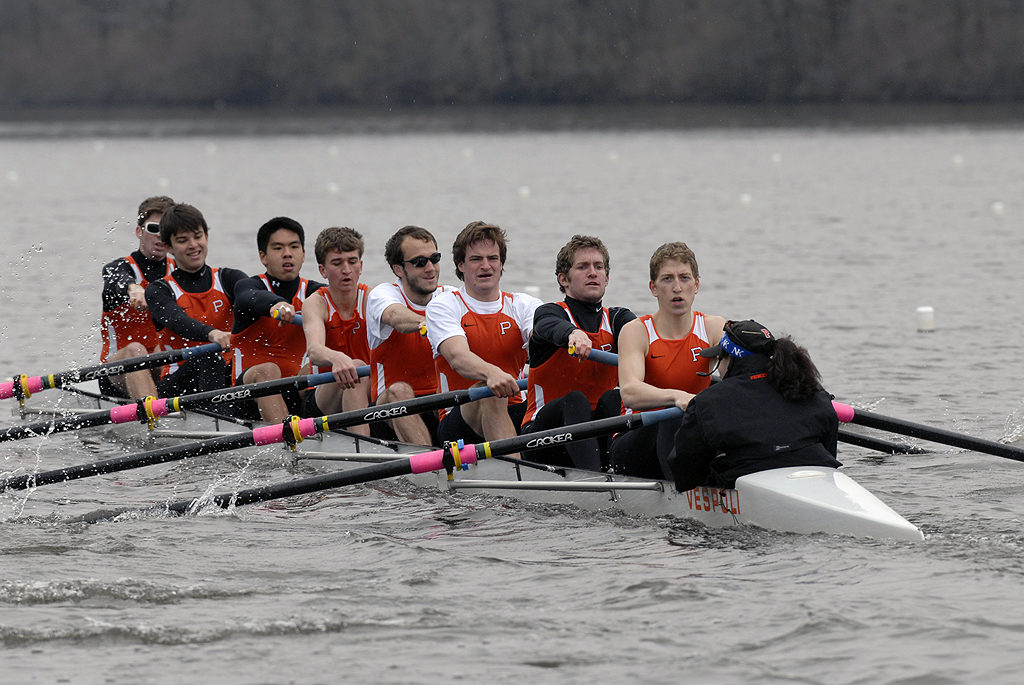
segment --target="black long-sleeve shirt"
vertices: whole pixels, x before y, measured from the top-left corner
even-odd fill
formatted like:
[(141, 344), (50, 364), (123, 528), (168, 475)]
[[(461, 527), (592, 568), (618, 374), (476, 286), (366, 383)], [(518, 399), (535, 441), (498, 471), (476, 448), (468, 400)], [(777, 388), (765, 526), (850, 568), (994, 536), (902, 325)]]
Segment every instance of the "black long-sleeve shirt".
[[(179, 305), (169, 284), (162, 278), (149, 284), (146, 290), (146, 300), (157, 330), (165, 327), (184, 339), (200, 341), (206, 341), (214, 327), (189, 317)], [(186, 293), (201, 293), (210, 289), (213, 284), (212, 268), (206, 265), (197, 272), (188, 272), (179, 268), (172, 271), (172, 277)], [(236, 283), (248, 277), (243, 271), (231, 268), (220, 268), (219, 272), (222, 285), (229, 302), (233, 304)]]
[[(110, 312), (127, 303), (129, 299), (128, 289), (131, 284), (137, 283), (135, 272), (125, 257), (121, 257), (110, 262), (104, 266), (102, 272), (103, 284), (102, 297), (103, 311)], [(167, 263), (166, 259), (152, 260), (145, 257), (140, 251), (136, 250), (130, 255), (139, 266), (145, 280), (150, 283), (164, 277), (166, 273)]]
[[(571, 334), (577, 327), (570, 320), (567, 312), (558, 303), (545, 303), (537, 309), (534, 316), (534, 325), (528, 347), (530, 366), (537, 367), (553, 355), (557, 350), (566, 348)], [(600, 329), (602, 318), (602, 303), (586, 303), (567, 296), (564, 300), (577, 323), (584, 332), (595, 333)], [(622, 327), (637, 317), (630, 309), (612, 306), (609, 310), (609, 318), (616, 344)]]
[[(233, 307), (234, 315), (233, 334), (243, 331), (268, 313), (270, 308), (281, 301), (291, 303), (299, 288), (302, 279), (296, 278), (290, 281), (280, 281), (267, 275), (272, 290), (267, 290), (263, 281), (257, 277), (251, 277), (240, 280), (235, 286)], [(309, 280), (305, 292), (306, 298), (325, 284)]]

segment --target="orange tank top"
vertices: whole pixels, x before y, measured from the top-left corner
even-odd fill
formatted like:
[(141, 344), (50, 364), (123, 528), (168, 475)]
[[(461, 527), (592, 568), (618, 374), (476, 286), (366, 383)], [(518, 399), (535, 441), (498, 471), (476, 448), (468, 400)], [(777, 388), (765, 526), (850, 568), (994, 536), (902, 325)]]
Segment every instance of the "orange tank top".
[[(268, 316), (261, 316), (257, 321), (239, 333), (232, 335), (233, 378), (237, 379), (242, 372), (260, 363), (273, 362), (280, 368), (283, 377), (296, 376), (300, 369), (305, 348), (305, 338), (301, 326), (273, 319)], [(298, 290), (290, 303), (297, 312), (301, 312), (306, 296), (308, 280), (300, 277)], [(257, 275), (268, 291), (272, 290), (269, 280), (265, 275)]]
[(707, 388), (710, 384), (710, 376), (697, 376), (698, 371), (707, 373), (710, 368), (710, 360), (699, 356), (700, 351), (710, 346), (709, 337), (706, 331), (704, 316), (701, 312), (694, 311), (692, 328), (685, 338), (679, 339), (665, 339), (658, 334), (651, 314), (640, 317), (648, 332), (649, 349), (645, 362), (645, 382), (656, 387), (668, 389), (676, 389), (695, 394)]
[[(510, 312), (513, 295), (502, 291), (503, 305), (500, 311), (490, 314), (481, 314), (471, 311), (458, 291), (454, 295), (461, 301), (464, 312), (461, 321), (470, 350), (488, 362), (495, 365), (516, 378), (520, 377), (527, 358), (523, 343), (521, 330)], [(437, 377), (437, 388), (440, 393), (472, 387), (477, 381), (464, 378), (454, 371), (443, 355), (438, 355), (434, 360)], [(521, 404), (522, 398), (518, 395), (509, 398), (509, 404)]]
[[(233, 324), (233, 313), (231, 303), (221, 282), (219, 269), (211, 267), (212, 279), (211, 287), (207, 291), (200, 293), (185, 292), (170, 273), (164, 279), (171, 288), (177, 303), (189, 317), (223, 331), (231, 331)], [(164, 349), (180, 349), (207, 344), (208, 341), (198, 341), (181, 338), (165, 327), (160, 332), (160, 338)], [(179, 366), (175, 363), (165, 367), (163, 375), (173, 373)], [(230, 350), (225, 350), (222, 354), (226, 363), (230, 364)]]
[[(391, 334), (370, 352), (372, 401), (376, 401), (377, 397), (390, 385), (398, 381), (408, 382), (417, 397), (437, 392), (437, 379), (432, 358), (432, 351), (428, 339), (417, 332), (404, 334), (392, 329)], [(420, 315), (424, 315), (425, 311), (416, 307), (405, 295), (399, 286), (399, 292), (410, 310)]]
[[(328, 306), (328, 319), (325, 323), (326, 332), (325, 343), (328, 348), (342, 352), (354, 360), (366, 362), (370, 359), (370, 353), (366, 330), (365, 311), (366, 300), (370, 290), (367, 285), (359, 283), (355, 305), (352, 318), (343, 318), (337, 306), (331, 297), (327, 286), (322, 287), (313, 294), (324, 298)], [(311, 372), (318, 373), (331, 369), (313, 366)]]
[[(148, 311), (139, 311), (125, 303), (110, 312), (103, 311), (101, 318), (101, 328), (102, 344), (100, 362), (106, 362), (110, 355), (132, 342), (141, 342), (149, 352), (159, 347), (161, 339)], [(131, 268), (139, 285), (145, 288), (150, 284), (145, 278), (139, 265), (133, 257), (129, 256), (124, 258)], [(169, 255), (166, 259), (166, 269), (165, 276), (169, 276), (175, 266), (173, 259)]]
[[(540, 365), (530, 369), (527, 393), (528, 408), (523, 421), (524, 426), (534, 420), (538, 411), (549, 401), (562, 397), (574, 390), (579, 390), (587, 396), (592, 410), (596, 408), (598, 401), (603, 393), (615, 387), (618, 381), (616, 367), (592, 361), (571, 357), (566, 349), (559, 349)], [(613, 351), (615, 341), (607, 308), (603, 308), (601, 324), (597, 332), (586, 332), (594, 349)], [(566, 304), (560, 301), (560, 306), (565, 310), (571, 323), (582, 331)]]

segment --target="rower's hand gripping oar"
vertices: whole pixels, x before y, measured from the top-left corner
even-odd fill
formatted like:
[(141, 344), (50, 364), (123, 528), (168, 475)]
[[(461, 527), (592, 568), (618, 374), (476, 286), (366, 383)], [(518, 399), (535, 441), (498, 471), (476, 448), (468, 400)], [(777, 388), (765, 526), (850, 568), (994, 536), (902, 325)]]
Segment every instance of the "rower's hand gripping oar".
[(34, 393), (47, 389), (60, 387), (82, 381), (97, 379), (101, 377), (116, 376), (131, 372), (160, 366), (221, 351), (222, 347), (214, 342), (181, 349), (153, 353), (144, 356), (109, 362), (93, 366), (68, 370), (47, 375), (31, 377), (24, 375), (15, 376), (12, 382), (0, 383), (0, 399), (15, 397), (22, 404)]
[[(392, 419), (406, 415), (462, 404), (492, 396), (490, 389), (485, 386), (437, 394), (314, 418), (301, 419), (295, 416), (281, 423), (211, 439), (60, 469), (12, 477), (0, 481), (0, 491), (8, 489), (23, 489), (164, 463), (245, 447), (284, 443), (292, 446), (308, 437), (334, 429), (376, 421)], [(521, 388), (525, 386), (526, 380), (519, 382)]]
[[(148, 423), (152, 428), (154, 420), (174, 412), (185, 410), (203, 403), (218, 404), (272, 395), (289, 388), (300, 390), (335, 381), (331, 371), (318, 374), (296, 376), (163, 399), (147, 398), (105, 410), (11, 427), (0, 431), (0, 442), (43, 436), (53, 433), (111, 424), (119, 424), (135, 422)], [(357, 366), (357, 374), (361, 377), (369, 376), (370, 366)]]
[[(665, 409), (641, 412), (582, 423), (500, 440), (469, 445), (459, 449), (450, 443), (446, 447), (363, 467), (343, 470), (306, 478), (229, 493), (221, 493), (209, 499), (188, 499), (153, 507), (151, 511), (165, 511), (183, 514), (209, 503), (223, 508), (266, 501), (411, 474), (447, 470), (451, 479), (453, 469), (464, 468), (483, 459), (603, 435), (682, 416), (682, 411), (675, 407)], [(91, 523), (112, 518), (133, 510), (121, 509), (117, 510), (101, 510), (76, 519)]]
[(833, 406), (841, 422), (853, 423), (908, 436), (1006, 458), (1018, 461), (1024, 461), (1024, 449), (984, 439), (881, 415), (854, 408), (847, 404), (833, 401)]

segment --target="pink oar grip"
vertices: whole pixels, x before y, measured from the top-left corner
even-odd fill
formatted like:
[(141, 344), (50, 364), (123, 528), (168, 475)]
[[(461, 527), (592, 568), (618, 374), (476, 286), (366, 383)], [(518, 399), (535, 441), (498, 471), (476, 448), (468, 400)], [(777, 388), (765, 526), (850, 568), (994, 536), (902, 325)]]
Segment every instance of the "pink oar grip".
[[(110, 415), (112, 423), (117, 424), (133, 422), (138, 420), (137, 404), (126, 404), (111, 409)], [(152, 404), (152, 412), (155, 417), (165, 416), (169, 414), (168, 403), (168, 399), (157, 399)]]
[[(443, 461), (444, 450), (433, 450), (433, 451), (416, 454), (409, 457), (411, 473), (415, 474), (439, 470), (444, 468)], [(475, 445), (468, 445), (459, 452), (460, 459), (464, 464), (476, 463), (477, 459)]]
[[(27, 378), (27, 385), (30, 393), (34, 393), (39, 392), (45, 389), (43, 382), (43, 378), (39, 376)], [(0, 399), (10, 398), (15, 396), (15, 382), (13, 381), (0, 384)]]
[(848, 423), (854, 420), (855, 411), (853, 407), (847, 404), (841, 403), (833, 400), (832, 403), (833, 407), (838, 418), (841, 422)]
[[(259, 445), (274, 444), (284, 442), (283, 431), (290, 430), (290, 426), (282, 424), (277, 424), (254, 429), (253, 434), (254, 444)], [(311, 437), (316, 434), (314, 418), (307, 418), (299, 421), (299, 433), (302, 438), (306, 438)]]

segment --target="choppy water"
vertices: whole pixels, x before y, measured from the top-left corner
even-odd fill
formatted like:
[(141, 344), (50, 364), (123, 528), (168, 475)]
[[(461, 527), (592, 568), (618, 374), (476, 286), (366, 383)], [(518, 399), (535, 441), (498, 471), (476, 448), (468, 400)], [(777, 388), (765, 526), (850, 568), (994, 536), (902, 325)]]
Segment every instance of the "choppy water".
[[(237, 456), (139, 470), (0, 497), (0, 640), (4, 646), (1, 682), (375, 682), (681, 682), (932, 683), (1017, 682), (1022, 665), (1024, 463), (939, 446), (929, 455), (892, 457), (843, 445), (847, 472), (926, 532), (924, 543), (903, 544), (749, 531), (710, 531), (686, 522), (612, 516), (477, 497), (453, 499), (392, 481), (223, 514), (175, 518), (151, 517), (89, 526), (68, 519), (101, 506), (143, 505), (303, 474), (278, 460)], [(469, 220), (481, 218), (504, 225), (512, 235), (505, 288), (539, 287), (541, 296), (554, 300), (553, 255), (573, 231), (599, 234), (613, 251), (610, 302), (649, 311), (646, 259), (663, 240), (683, 239), (696, 250), (702, 271), (701, 310), (737, 318), (753, 317), (809, 346), (837, 398), (877, 412), (1020, 445), (1024, 422), (1021, 363), (1022, 129), (949, 123), (939, 126), (725, 128), (402, 133), (397, 129), (285, 135), (59, 136), (35, 129), (31, 136), (0, 139), (1, 222), (0, 374), (53, 371), (96, 358), (100, 266), (131, 248), (134, 208), (147, 194), (166, 193), (202, 208), (211, 226), (211, 263), (257, 271), (254, 230), (271, 215), (291, 214), (313, 233), (328, 225), (353, 225), (367, 236), (366, 282), (387, 278), (381, 253), (385, 236), (408, 222), (429, 227), (445, 247)], [(78, 463), (129, 449), (104, 437), (85, 433), (0, 446), (3, 472)], [(935, 306), (938, 330), (916, 334), (914, 308)]]

